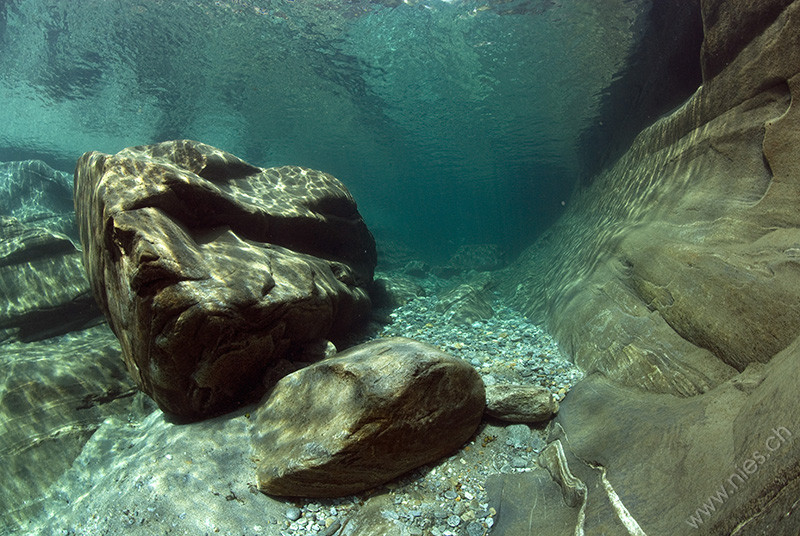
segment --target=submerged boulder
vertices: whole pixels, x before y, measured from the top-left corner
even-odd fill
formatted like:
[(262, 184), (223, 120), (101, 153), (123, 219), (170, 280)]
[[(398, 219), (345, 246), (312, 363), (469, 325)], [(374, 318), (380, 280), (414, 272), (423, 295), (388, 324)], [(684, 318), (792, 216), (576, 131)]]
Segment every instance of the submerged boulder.
[(91, 151), (79, 159), (75, 174), (75, 202), (85, 265), (95, 298), (120, 341), (126, 365), (140, 387), (166, 411), (194, 419), (226, 411), (264, 394), (264, 378), (272, 364), (291, 354), (292, 350), (318, 340), (335, 338), (367, 319), (370, 305), (366, 289), (372, 279), (376, 258), (374, 239), (366, 227), (349, 192), (337, 179), (325, 173), (298, 167), (260, 169), (218, 149), (197, 142), (182, 140), (125, 149), (113, 156)]
[(91, 325), (101, 321), (102, 315), (94, 303), (82, 265), (80, 253), (68, 236), (35, 223), (26, 223), (15, 218), (0, 215), (0, 343), (16, 341), (32, 342)]
[(544, 422), (552, 418), (558, 411), (558, 403), (551, 392), (545, 388), (534, 385), (512, 384), (494, 384), (486, 387), (486, 397), (487, 401), (486, 410), (487, 415), (507, 422), (524, 423)]
[(473, 277), (467, 282), (459, 285), (443, 294), (436, 306), (436, 311), (444, 314), (445, 319), (457, 324), (470, 325), (474, 322), (489, 319), (494, 315), (494, 310), (491, 304), (493, 296), (491, 289), (493, 285), (493, 279), (489, 273), (481, 273)]
[(428, 344), (404, 338), (390, 338), (368, 342), (298, 371), (281, 379), (255, 413), (254, 445), (258, 466), (259, 489), (269, 494), (287, 496), (332, 497), (356, 493), (386, 482), (410, 470), (449, 454), (461, 446), (476, 430), (484, 410), (485, 394), (481, 378), (472, 367)]

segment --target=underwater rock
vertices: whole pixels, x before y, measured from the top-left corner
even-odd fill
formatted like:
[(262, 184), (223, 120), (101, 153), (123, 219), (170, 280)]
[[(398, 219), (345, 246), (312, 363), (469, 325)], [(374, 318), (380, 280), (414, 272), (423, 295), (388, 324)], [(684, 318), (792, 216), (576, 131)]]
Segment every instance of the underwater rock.
[(543, 534), (550, 536), (574, 536), (581, 533), (575, 529), (580, 525), (581, 513), (579, 507), (570, 507), (565, 503), (561, 488), (552, 479), (548, 471), (540, 467), (535, 467), (530, 472), (505, 474), (499, 473), (487, 477), (486, 486), (489, 502), (497, 511), (496, 522), (490, 534), (509, 536), (539, 536)]
[(585, 534), (614, 533), (620, 522), (638, 525), (645, 534), (799, 534), (800, 520), (792, 513), (800, 490), (800, 413), (796, 411), (800, 398), (796, 385), (799, 340), (764, 367), (749, 367), (743, 373), (703, 395), (685, 398), (622, 388), (597, 373), (578, 383), (562, 404), (548, 441), (561, 439), (571, 472), (586, 483), (588, 504), (604, 504), (585, 517)]
[[(3, 462), (0, 466), (0, 534), (7, 534), (23, 526), (31, 516), (42, 508), (48, 488), (70, 467), (84, 445), (105, 419), (116, 414), (132, 416), (138, 412), (131, 400), (138, 391), (126, 371), (120, 356), (119, 343), (105, 324), (44, 341), (6, 343), (0, 346), (0, 458)], [(37, 531), (21, 530), (25, 534), (48, 534), (54, 531)], [(147, 413), (155, 409), (151, 402)]]
[[(590, 376), (572, 387), (555, 420), (563, 429), (565, 456), (573, 473), (586, 483), (588, 494), (584, 534), (618, 533), (622, 524), (629, 534), (798, 534), (800, 519), (796, 514), (800, 467), (798, 368), (800, 361), (800, 210), (800, 1), (702, 0), (704, 29), (703, 84), (685, 104), (641, 133), (616, 164), (576, 191), (561, 219), (506, 272), (499, 289), (536, 321), (546, 323), (560, 344)], [(539, 512), (530, 509), (520, 514), (522, 521)]]
[(14, 340), (29, 342), (43, 339), (95, 324), (103, 318), (93, 299), (81, 260), (81, 255), (67, 235), (40, 226), (20, 222), (15, 218), (0, 216), (0, 342)]
[(371, 289), (371, 295), (374, 307), (392, 309), (406, 304), (415, 298), (419, 296), (425, 295), (425, 290), (420, 284), (410, 278), (395, 274), (388, 277), (376, 279)]
[(258, 463), (259, 488), (268, 494), (284, 496), (331, 497), (356, 493), (386, 482), (412, 469), (445, 456), (461, 446), (475, 431), (481, 419), (485, 403), (483, 382), (472, 367), (428, 344), (404, 338), (387, 338), (364, 343), (282, 378), (253, 413), (256, 420), (253, 443)]
[[(773, 3), (743, 3), (742, 12), (764, 8), (763, 17), (773, 21), (749, 44), (740, 46), (735, 23), (725, 38), (740, 53), (702, 87), (681, 107), (641, 133), (627, 153), (615, 165), (575, 192), (563, 217), (501, 279), (500, 290), (533, 319), (547, 324), (560, 344), (586, 372), (598, 370), (623, 385), (685, 396), (706, 392), (754, 362), (766, 362), (800, 334), (800, 172), (800, 107), (800, 57), (795, 52), (800, 46), (800, 4), (794, 2), (772, 17)], [(717, 0), (703, 3), (704, 10), (720, 9), (726, 22), (741, 8)], [(716, 42), (724, 28), (713, 26), (705, 32)]]
[(407, 275), (420, 279), (427, 277), (431, 270), (430, 265), (424, 261), (420, 260), (412, 260), (403, 267), (402, 272)]
[(74, 211), (72, 194), (73, 184), (71, 174), (53, 169), (40, 160), (26, 160), (0, 163), (0, 215), (14, 218), (22, 223), (49, 230), (56, 233), (64, 234), (76, 240), (78, 239)]
[(404, 243), (396, 240), (381, 238), (379, 232), (375, 231), (378, 236), (377, 242), (378, 262), (378, 269), (382, 271), (394, 270), (398, 270), (409, 263), (414, 261), (419, 257), (419, 253)]
[[(288, 505), (256, 491), (249, 439), (251, 424), (245, 408), (220, 417), (187, 424), (175, 424), (150, 403), (151, 411), (141, 417), (130, 417), (124, 413), (107, 419), (91, 437), (74, 463), (54, 484), (36, 516), (27, 521), (23, 534), (80, 534), (84, 535), (123, 534), (134, 536), (151, 536), (155, 534), (239, 534), (277, 536), (281, 531), (278, 526)], [(138, 393), (135, 398), (149, 401), (145, 395)]]
[(534, 385), (512, 384), (495, 384), (486, 386), (486, 414), (504, 421), (518, 423), (529, 423), (548, 421), (558, 412), (558, 404), (553, 395), (548, 389)]
[(39, 340), (93, 324), (102, 319), (102, 315), (93, 300), (85, 273), (80, 261), (80, 254), (73, 241), (77, 241), (77, 230), (72, 203), (72, 188), (70, 174), (52, 169), (40, 160), (0, 163), (0, 342), (7, 340), (31, 341)]
[(166, 411), (189, 418), (200, 418), (229, 410), (261, 396), (266, 389), (262, 381), (272, 363), (291, 353), (293, 347), (322, 339), (335, 339), (367, 319), (370, 305), (367, 293), (376, 261), (375, 244), (346, 188), (331, 175), (301, 167), (256, 168), (225, 152), (198, 142), (183, 140), (125, 149), (113, 156), (91, 151), (80, 158), (75, 171), (75, 202), (86, 270), (96, 299), (120, 341), (127, 367), (139, 386)]
[(490, 274), (484, 273), (473, 278), (467, 283), (462, 284), (443, 294), (440, 298), (436, 308), (437, 312), (445, 314), (447, 319), (460, 324), (469, 325), (476, 321), (485, 320), (492, 317), (494, 313), (491, 303), (492, 299), (490, 288), (494, 285)]

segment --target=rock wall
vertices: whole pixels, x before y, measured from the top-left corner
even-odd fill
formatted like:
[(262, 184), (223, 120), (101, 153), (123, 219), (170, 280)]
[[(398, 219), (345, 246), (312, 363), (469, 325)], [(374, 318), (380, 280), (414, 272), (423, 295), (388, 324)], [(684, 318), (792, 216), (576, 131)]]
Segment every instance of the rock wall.
[(798, 143), (798, 111), (789, 104), (800, 89), (798, 4), (787, 6), (741, 51), (725, 49), (719, 33), (724, 27), (738, 37), (741, 24), (730, 10), (715, 9), (715, 2), (705, 2), (704, 13), (714, 11), (717, 26), (707, 28), (703, 56), (706, 73), (725, 56), (735, 55), (723, 70), (707, 81), (679, 110), (645, 130), (615, 166), (599, 175), (591, 186), (573, 195), (567, 214), (518, 260), (508, 273), (504, 289), (529, 315), (548, 324), (563, 346), (586, 371), (600, 371), (621, 383), (652, 391), (688, 395), (704, 392), (754, 362), (766, 362), (791, 342), (800, 332), (800, 235), (798, 152), (791, 147)]
[[(800, 422), (796, 384), (800, 351), (800, 114), (796, 100), (800, 92), (800, 2), (701, 1), (705, 39), (701, 55), (703, 86), (681, 107), (642, 132), (622, 158), (575, 194), (565, 215), (507, 271), (501, 290), (519, 307), (547, 326), (588, 377), (568, 394), (548, 438), (564, 445), (560, 470), (574, 486), (563, 494), (577, 499), (559, 519), (574, 519), (587, 534), (797, 534), (800, 524), (795, 508), (800, 481)], [(515, 519), (506, 519), (500, 534), (532, 534), (523, 522), (533, 513), (524, 507)], [(524, 485), (545, 493), (533, 472)]]

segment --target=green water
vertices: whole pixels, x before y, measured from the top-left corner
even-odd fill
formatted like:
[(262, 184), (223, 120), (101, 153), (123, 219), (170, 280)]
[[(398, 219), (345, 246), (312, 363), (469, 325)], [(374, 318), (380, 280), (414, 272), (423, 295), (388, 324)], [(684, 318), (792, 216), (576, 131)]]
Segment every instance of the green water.
[(36, 158), (71, 173), (76, 159), (88, 149), (112, 153), (129, 146), (180, 138), (195, 139), (222, 148), (260, 166), (295, 164), (325, 170), (343, 181), (353, 192), (374, 234), (403, 240), (425, 254), (447, 254), (463, 243), (497, 242), (516, 250), (527, 244), (558, 215), (578, 176), (578, 135), (597, 121), (601, 99), (637, 44), (649, 3), (643, 1), (465, 0), (419, 2), (306, 0), (196, 1), (17, 0), (3, 3), (0, 64), (0, 161)]

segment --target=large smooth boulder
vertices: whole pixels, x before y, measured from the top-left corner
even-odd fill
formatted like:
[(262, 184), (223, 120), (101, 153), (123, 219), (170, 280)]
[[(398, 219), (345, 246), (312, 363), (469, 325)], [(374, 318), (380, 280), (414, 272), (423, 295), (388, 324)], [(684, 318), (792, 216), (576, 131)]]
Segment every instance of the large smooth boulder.
[(224, 412), (259, 397), (265, 390), (264, 380), (272, 364), (314, 341), (342, 336), (368, 317), (370, 305), (366, 290), (372, 279), (376, 258), (374, 241), (345, 186), (328, 174), (298, 167), (259, 169), (221, 150), (197, 142), (182, 140), (125, 149), (114, 156), (91, 151), (80, 158), (75, 171), (75, 202), (86, 270), (96, 299), (120, 341), (128, 369), (140, 387), (166, 411), (193, 419)]
[(428, 344), (404, 338), (386, 338), (365, 343), (289, 375), (280, 380), (255, 412), (254, 449), (258, 464), (259, 488), (270, 495), (328, 497), (348, 495), (377, 486), (426, 463), (434, 461), (458, 449), (476, 430), (484, 410), (485, 394), (482, 380), (474, 368)]

